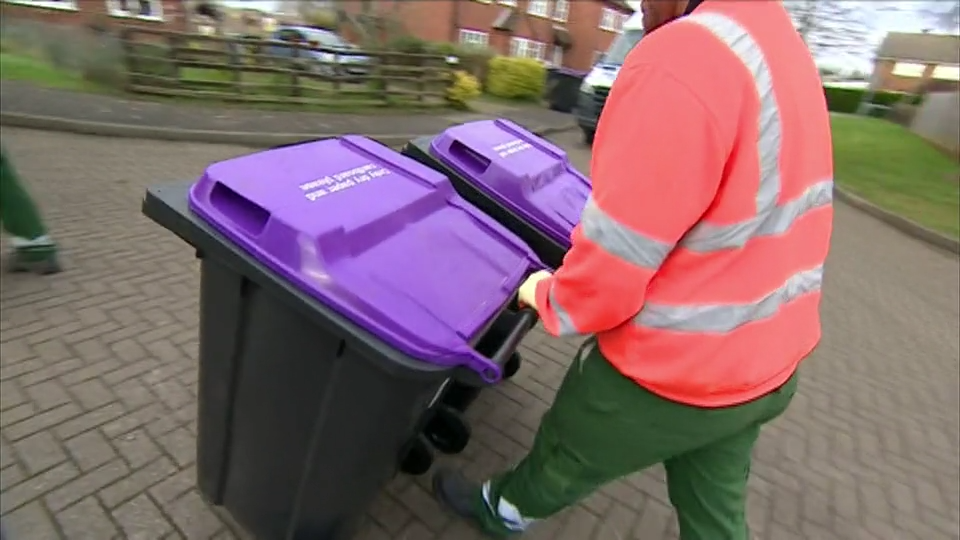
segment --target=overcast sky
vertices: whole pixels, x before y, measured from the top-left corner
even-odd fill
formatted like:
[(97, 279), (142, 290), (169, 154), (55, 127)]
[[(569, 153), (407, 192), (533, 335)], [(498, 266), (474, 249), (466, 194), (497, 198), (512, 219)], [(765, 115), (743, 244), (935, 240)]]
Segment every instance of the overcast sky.
[[(874, 21), (872, 25), (875, 30), (873, 37), (874, 45), (878, 45), (887, 31), (920, 32), (930, 24), (917, 16), (912, 15), (906, 10), (900, 13), (876, 13), (874, 9), (864, 9), (864, 16), (870, 16)], [(835, 67), (871, 72), (872, 68), (869, 58), (856, 58), (838, 52), (818, 59), (818, 63), (831, 65)], [(249, 7), (269, 12), (274, 10), (278, 2), (273, 0), (223, 0), (222, 3), (230, 6)], [(856, 6), (873, 7), (879, 4), (898, 4), (902, 6), (909, 6), (910, 1), (890, 1), (872, 2), (868, 0), (844, 2)], [(946, 2), (957, 0), (942, 0)]]

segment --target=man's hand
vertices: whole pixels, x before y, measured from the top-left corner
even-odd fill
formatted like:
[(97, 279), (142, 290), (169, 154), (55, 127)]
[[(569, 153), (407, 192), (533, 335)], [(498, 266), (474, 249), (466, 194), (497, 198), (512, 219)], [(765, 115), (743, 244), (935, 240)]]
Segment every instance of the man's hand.
[(518, 290), (518, 301), (521, 307), (529, 307), (537, 311), (535, 299), (535, 295), (537, 284), (541, 281), (552, 276), (551, 272), (545, 271), (538, 271), (528, 277)]

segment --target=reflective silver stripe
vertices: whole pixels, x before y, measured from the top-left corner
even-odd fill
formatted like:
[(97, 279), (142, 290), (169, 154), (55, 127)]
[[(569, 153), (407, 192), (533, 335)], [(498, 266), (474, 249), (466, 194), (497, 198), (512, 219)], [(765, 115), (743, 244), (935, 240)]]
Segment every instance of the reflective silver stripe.
[(658, 269), (674, 247), (671, 245), (645, 236), (620, 223), (603, 211), (590, 195), (581, 216), (582, 231), (585, 237), (604, 250), (620, 259), (640, 267), (654, 270)]
[(647, 303), (635, 319), (636, 324), (644, 327), (682, 332), (713, 333), (728, 333), (744, 325), (774, 316), (782, 306), (806, 294), (819, 291), (822, 285), (823, 267), (819, 266), (793, 275), (780, 287), (758, 301), (746, 304), (678, 306)]
[(781, 184), (779, 166), (781, 135), (782, 128), (780, 114), (773, 87), (772, 75), (761, 48), (747, 31), (731, 18), (715, 13), (697, 13), (686, 17), (683, 21), (697, 24), (709, 31), (730, 48), (733, 53), (738, 57), (750, 73), (754, 81), (760, 106), (757, 147), (759, 158), (760, 183), (756, 198), (757, 213), (761, 214), (773, 209), (779, 197)]
[(743, 247), (752, 238), (763, 236), (774, 236), (784, 234), (802, 215), (814, 209), (832, 204), (834, 184), (833, 179), (828, 179), (810, 186), (797, 198), (778, 206), (766, 213), (736, 224), (724, 226), (701, 223), (693, 234), (686, 236), (681, 243), (684, 248), (697, 252), (706, 252)]
[(578, 335), (579, 332), (573, 323), (572, 319), (567, 311), (557, 301), (554, 295), (553, 284), (551, 284), (551, 288), (548, 294), (550, 304), (558, 320), (558, 334), (561, 336), (567, 336)]

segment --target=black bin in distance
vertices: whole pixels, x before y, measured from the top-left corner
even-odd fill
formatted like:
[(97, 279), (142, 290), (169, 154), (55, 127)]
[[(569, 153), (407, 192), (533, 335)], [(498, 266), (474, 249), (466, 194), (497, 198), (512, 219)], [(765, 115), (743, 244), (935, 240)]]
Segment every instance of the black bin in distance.
[(576, 106), (579, 97), (580, 87), (587, 73), (566, 68), (550, 68), (546, 75), (546, 82), (545, 97), (551, 110), (567, 113), (572, 112)]

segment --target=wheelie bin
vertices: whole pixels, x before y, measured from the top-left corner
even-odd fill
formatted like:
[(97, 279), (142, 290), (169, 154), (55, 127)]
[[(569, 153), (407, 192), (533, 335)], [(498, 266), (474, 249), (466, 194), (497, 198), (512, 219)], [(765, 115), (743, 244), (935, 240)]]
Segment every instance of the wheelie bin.
[(200, 261), (200, 296), (197, 473), (201, 492), (259, 540), (338, 540), (350, 538), (371, 499), (396, 472), (421, 473), (431, 466), (433, 449), (449, 452), (463, 450), (470, 428), (439, 400), (452, 381), (479, 387), (500, 381), (506, 362), (537, 319), (531, 310), (514, 310), (516, 290), (528, 274), (544, 266), (521, 240), (458, 196), (445, 176), (366, 138), (343, 136), (268, 150), (212, 164), (198, 182), (150, 187), (143, 201), (143, 213), (193, 246)]
[(590, 194), (590, 181), (570, 163), (565, 151), (506, 118), (469, 122), (449, 128), (438, 135), (421, 137), (408, 142), (402, 150), (404, 154), (449, 176), (458, 193), (525, 241), (549, 268), (558, 268), (570, 246), (570, 238)]
[(552, 68), (547, 71), (546, 78), (546, 99), (551, 110), (568, 113), (576, 107), (579, 96), (580, 87), (586, 75), (585, 72), (572, 70), (568, 68)]
[[(590, 180), (571, 165), (565, 152), (550, 142), (505, 119), (470, 122), (452, 127), (437, 136), (420, 137), (407, 143), (402, 150), (404, 154), (448, 176), (459, 194), (524, 240), (548, 267), (557, 269), (570, 246), (570, 237), (590, 194)], [(466, 411), (479, 395), (481, 387), (454, 382), (443, 396), (443, 403), (459, 411)], [(521, 365), (517, 354), (510, 364), (511, 374)]]

